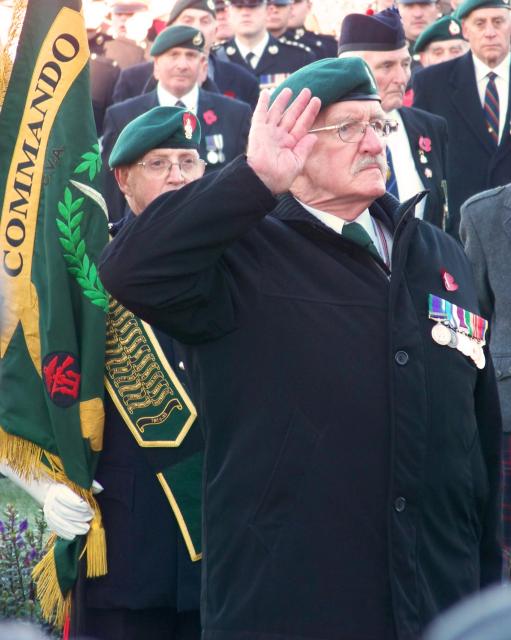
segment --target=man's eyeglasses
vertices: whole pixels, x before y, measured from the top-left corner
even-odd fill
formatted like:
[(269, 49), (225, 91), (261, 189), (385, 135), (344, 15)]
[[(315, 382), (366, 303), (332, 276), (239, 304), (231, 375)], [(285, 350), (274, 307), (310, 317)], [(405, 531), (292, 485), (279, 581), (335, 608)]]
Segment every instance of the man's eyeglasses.
[(398, 127), (398, 123), (394, 120), (376, 119), (370, 121), (360, 121), (354, 120), (339, 124), (322, 127), (310, 130), (309, 133), (317, 133), (323, 131), (336, 130), (339, 137), (342, 141), (349, 143), (355, 143), (362, 140), (369, 125), (379, 137), (384, 138), (397, 131)]
[(180, 172), (183, 177), (193, 176), (204, 173), (206, 164), (202, 159), (186, 158), (177, 162), (173, 162), (165, 158), (151, 158), (150, 160), (138, 162), (135, 164), (142, 166), (147, 172), (156, 177), (160, 177), (167, 174), (171, 171), (173, 166), (177, 166)]

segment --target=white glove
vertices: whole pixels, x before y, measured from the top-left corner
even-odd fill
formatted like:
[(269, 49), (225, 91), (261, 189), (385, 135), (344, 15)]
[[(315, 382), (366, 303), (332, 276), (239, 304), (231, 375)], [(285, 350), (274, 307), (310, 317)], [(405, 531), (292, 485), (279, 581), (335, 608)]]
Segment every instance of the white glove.
[[(48, 477), (43, 477), (39, 479), (28, 479), (20, 476), (10, 467), (4, 463), (0, 463), (0, 472), (9, 478), (28, 493), (42, 506), (46, 522), (50, 530), (54, 532), (60, 537), (67, 540), (73, 540), (76, 535), (83, 535), (88, 532), (93, 515), (93, 511), (86, 501), (65, 485), (52, 480)], [(95, 495), (102, 491), (103, 487), (97, 482), (93, 480), (92, 491)]]

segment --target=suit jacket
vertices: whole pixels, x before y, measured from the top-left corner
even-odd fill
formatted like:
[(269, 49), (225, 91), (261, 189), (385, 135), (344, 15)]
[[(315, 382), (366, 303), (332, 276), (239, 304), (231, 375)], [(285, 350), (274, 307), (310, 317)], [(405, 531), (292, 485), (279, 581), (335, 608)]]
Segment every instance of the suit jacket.
[[(198, 115), (201, 125), (202, 133), (199, 156), (208, 162), (207, 171), (216, 170), (245, 151), (251, 119), (251, 109), (246, 103), (199, 89)], [(124, 197), (117, 185), (114, 175), (108, 168), (108, 159), (119, 134), (130, 121), (154, 107), (159, 105), (156, 89), (150, 92), (110, 106), (105, 115), (102, 145), (102, 154), (104, 170), (105, 197), (111, 221), (118, 220), (124, 213), (126, 205)], [(225, 161), (218, 161), (211, 152), (221, 150)], [(218, 136), (223, 138), (223, 148), (221, 145)], [(203, 118), (207, 112), (209, 118)]]
[[(258, 99), (259, 93), (258, 83), (250, 72), (227, 61), (219, 60), (214, 52), (209, 55), (209, 62), (213, 74), (212, 79), (208, 77), (201, 87), (205, 90), (222, 94), (245, 102), (254, 109)], [(153, 90), (156, 86), (157, 82), (153, 75), (153, 62), (149, 61), (124, 69), (114, 87), (112, 102), (120, 102)]]
[[(451, 143), (448, 147), (447, 177), (448, 181), (448, 199), (450, 218), (450, 226), (448, 230), (453, 236), (458, 237), (459, 213), (461, 206), (466, 199), (481, 191), (508, 183), (511, 175), (511, 139), (509, 127), (506, 127), (500, 144), (496, 147), (487, 130), (484, 115), (476, 85), (472, 54), (469, 52), (463, 56), (447, 62), (425, 68), (417, 73), (414, 79), (414, 105), (427, 111), (443, 116), (447, 122)], [(510, 98), (506, 121), (509, 123), (511, 103)]]
[(461, 208), (461, 220), (460, 233), (467, 255), (472, 263), (483, 317), (490, 321), (490, 350), (495, 366), (501, 405), (504, 431), (511, 432), (511, 265), (510, 261), (511, 249), (511, 184), (478, 194), (467, 201)]
[[(425, 189), (429, 190), (424, 209), (424, 220), (442, 228), (446, 209), (445, 194), (446, 165), (447, 161), (447, 124), (444, 119), (415, 108), (404, 107), (399, 110), (408, 138), (416, 170), (424, 185)], [(431, 139), (431, 151), (420, 153), (419, 141), (420, 137)], [(422, 162), (420, 158), (427, 158), (427, 163)]]
[(228, 40), (223, 46), (223, 50), (230, 61), (239, 65), (258, 77), (260, 86), (271, 84), (272, 80), (272, 76), (279, 74), (290, 74), (317, 59), (309, 48), (302, 44), (297, 42), (281, 42), (270, 35), (267, 45), (255, 69), (248, 64), (241, 54), (234, 39)]
[(103, 122), (106, 110), (112, 102), (112, 94), (113, 88), (120, 74), (120, 68), (115, 62), (105, 57), (92, 54), (90, 58), (90, 78), (92, 102), (97, 133), (98, 137), (102, 136), (103, 128)]
[(330, 57), (337, 57), (338, 45), (336, 38), (330, 35), (322, 34), (318, 34), (303, 27), (298, 27), (296, 28), (290, 28), (283, 34), (285, 39), (302, 43), (310, 48), (318, 59)]

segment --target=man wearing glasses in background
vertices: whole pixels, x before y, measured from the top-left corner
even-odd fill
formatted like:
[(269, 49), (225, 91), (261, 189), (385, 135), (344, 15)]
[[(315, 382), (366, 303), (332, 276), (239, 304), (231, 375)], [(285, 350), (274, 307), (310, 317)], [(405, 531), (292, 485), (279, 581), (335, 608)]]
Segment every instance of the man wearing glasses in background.
[[(385, 189), (385, 142), (396, 126), (384, 113), (370, 69), (361, 58), (326, 58), (295, 72), (270, 95), (264, 90), (253, 117), (247, 152), (217, 173), (161, 197), (119, 233), (104, 253), (100, 268), (105, 287), (136, 313), (187, 345), (185, 361), (193, 364), (192, 386), (204, 424), (206, 442), (203, 575), (201, 605), (203, 640), (416, 640), (433, 616), (460, 598), (501, 576), (501, 556), (497, 540), (500, 418), (492, 365), (484, 363), (484, 333), (470, 266), (459, 244), (440, 230), (413, 215), (423, 192), (400, 205)], [(448, 344), (455, 339), (453, 305), (466, 312), (474, 331), (464, 337), (467, 354)]]

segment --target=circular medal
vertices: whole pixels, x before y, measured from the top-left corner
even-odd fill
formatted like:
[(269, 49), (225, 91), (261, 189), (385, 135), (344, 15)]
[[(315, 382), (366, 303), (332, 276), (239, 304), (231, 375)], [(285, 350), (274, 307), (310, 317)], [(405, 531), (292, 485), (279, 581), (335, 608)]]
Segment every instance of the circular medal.
[(448, 345), (451, 348), (456, 348), (457, 346), (458, 339), (457, 338), (457, 334), (454, 330), (450, 329), (451, 335), (451, 339)]
[(474, 344), (472, 358), (478, 369), (483, 369), (486, 363), (486, 361), (483, 349), (481, 345), (477, 343)]
[(436, 343), (440, 345), (445, 346), (449, 344), (451, 340), (451, 332), (450, 328), (438, 322), (432, 329), (431, 333), (433, 339)]
[(470, 339), (467, 335), (462, 333), (458, 333), (458, 341), (457, 346), (458, 350), (466, 356), (472, 356), (472, 344)]
[(207, 157), (207, 162), (210, 164), (217, 164), (219, 160), (217, 152), (213, 150), (212, 150), (208, 152)]
[(476, 365), (478, 369), (482, 369), (484, 368), (486, 364), (486, 359), (483, 351), (481, 348), (480, 358), (476, 361)]

